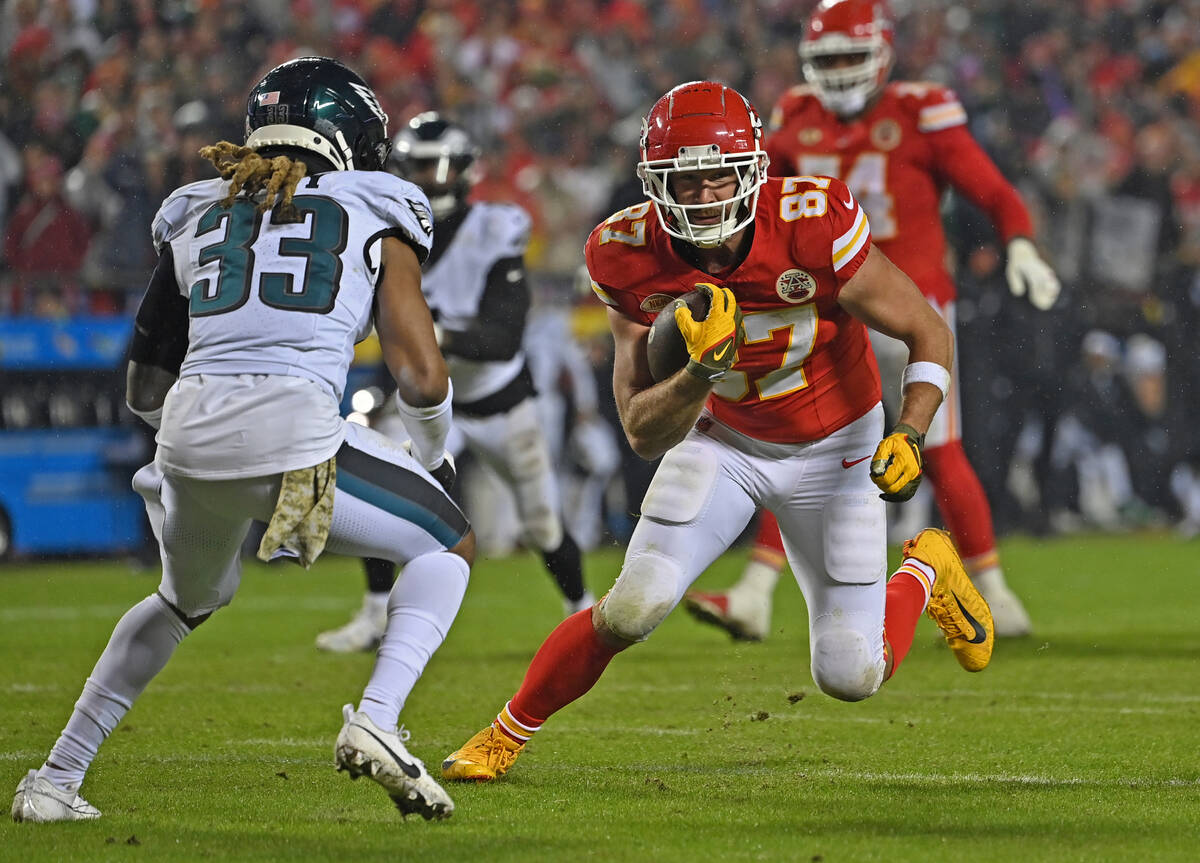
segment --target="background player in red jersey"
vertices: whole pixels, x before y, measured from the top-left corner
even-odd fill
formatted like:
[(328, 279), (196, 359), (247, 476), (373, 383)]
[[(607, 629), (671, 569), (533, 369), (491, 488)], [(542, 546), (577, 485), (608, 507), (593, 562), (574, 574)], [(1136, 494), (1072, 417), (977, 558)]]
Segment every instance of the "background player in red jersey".
[[(829, 175), (843, 180), (869, 213), (874, 241), (915, 283), (941, 317), (954, 328), (956, 287), (945, 266), (946, 242), (938, 208), (947, 184), (982, 209), (1007, 245), (1007, 277), (1013, 295), (1026, 295), (1037, 309), (1050, 309), (1059, 293), (1059, 282), (1028, 238), (1033, 228), (1021, 198), (967, 131), (965, 112), (952, 90), (929, 83), (887, 82), (893, 61), (892, 22), (881, 0), (823, 0), (813, 13), (800, 46), (806, 83), (792, 88), (773, 110), (766, 146), (774, 174)], [(1031, 632), (1031, 621), (1018, 597), (1006, 584), (996, 547), (990, 507), (979, 480), (962, 447), (958, 375), (953, 375), (950, 389), (926, 436), (925, 465), (944, 523), (954, 537), (972, 578), (991, 606), (998, 636), (1021, 636)], [(724, 593), (689, 592), (684, 604), (696, 617), (721, 626), (739, 639), (762, 640), (769, 629), (772, 594), (785, 558), (774, 519), (764, 511), (749, 563), (740, 581)], [(884, 400), (893, 416), (898, 408), (901, 371), (906, 360), (905, 346), (892, 338), (871, 334), (882, 377)]]
[[(570, 616), (551, 633), (533, 659), (519, 690), (492, 723), (442, 762), (445, 778), (488, 781), (507, 771), (526, 742), (550, 715), (589, 691), (615, 654), (648, 637), (704, 569), (736, 539), (760, 506), (776, 513), (809, 608), (812, 675), (823, 692), (848, 702), (868, 698), (891, 675), (910, 647), (918, 618), (927, 607), (963, 668), (976, 672), (987, 665), (992, 647), (991, 615), (944, 531), (925, 530), (906, 545), (902, 565), (888, 580), (884, 498), (905, 500), (915, 489), (921, 474), (920, 442), (949, 385), (954, 336), (907, 277), (871, 244), (868, 218), (842, 182), (826, 177), (767, 178), (759, 117), (741, 94), (715, 82), (694, 82), (674, 88), (658, 101), (645, 121), (638, 170), (650, 201), (619, 212), (591, 232), (585, 256), (596, 294), (605, 302), (615, 343), (614, 392), (623, 427), (633, 451), (648, 459), (665, 453), (642, 503), (642, 512), (615, 585), (594, 608)], [(911, 353), (899, 423), (883, 439), (883, 409), (866, 324), (905, 341)], [(685, 367), (656, 383), (646, 361), (649, 324), (663, 308), (671, 308), (690, 353)], [(710, 310), (700, 322), (678, 297), (698, 287), (710, 296)]]

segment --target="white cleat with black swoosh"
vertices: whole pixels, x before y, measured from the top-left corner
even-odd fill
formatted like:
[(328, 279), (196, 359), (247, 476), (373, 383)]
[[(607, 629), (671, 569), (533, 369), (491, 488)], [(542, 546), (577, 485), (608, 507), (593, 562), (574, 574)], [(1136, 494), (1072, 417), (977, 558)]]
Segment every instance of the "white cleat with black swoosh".
[(335, 744), (335, 763), (338, 770), (348, 772), (352, 780), (365, 775), (384, 787), (402, 815), (419, 814), (426, 820), (450, 818), (455, 805), (442, 787), (428, 774), (422, 761), (409, 753), (404, 744), (409, 735), (404, 729), (386, 731), (378, 728), (365, 713), (355, 711), (352, 704), (343, 707), (344, 724)]

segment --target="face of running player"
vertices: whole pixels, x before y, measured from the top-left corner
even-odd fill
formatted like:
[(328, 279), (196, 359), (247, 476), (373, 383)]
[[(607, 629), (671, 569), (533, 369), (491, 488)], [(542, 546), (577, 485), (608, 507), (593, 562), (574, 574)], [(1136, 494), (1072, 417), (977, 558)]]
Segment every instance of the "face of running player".
[(739, 187), (739, 175), (737, 169), (732, 167), (720, 167), (708, 170), (675, 172), (670, 179), (671, 193), (677, 203), (687, 206), (713, 204), (711, 208), (700, 207), (688, 211), (688, 217), (692, 224), (698, 226), (716, 225), (732, 215), (726, 211), (730, 205), (722, 203), (732, 200), (737, 194)]

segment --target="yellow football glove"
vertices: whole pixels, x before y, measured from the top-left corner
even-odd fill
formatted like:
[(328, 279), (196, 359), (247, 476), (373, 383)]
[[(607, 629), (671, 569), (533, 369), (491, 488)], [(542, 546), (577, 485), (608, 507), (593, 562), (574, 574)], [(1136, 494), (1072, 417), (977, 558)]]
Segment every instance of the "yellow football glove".
[(921, 451), (925, 437), (907, 424), (900, 423), (879, 443), (870, 465), (870, 477), (883, 492), (880, 496), (884, 501), (901, 502), (909, 500), (915, 493), (921, 481), (923, 462)]
[(709, 301), (709, 312), (703, 320), (697, 321), (686, 303), (681, 298), (674, 301), (674, 315), (677, 326), (684, 339), (689, 356), (687, 371), (702, 380), (713, 382), (724, 376), (734, 362), (741, 334), (742, 313), (731, 290), (709, 283), (697, 283), (695, 288), (705, 294)]

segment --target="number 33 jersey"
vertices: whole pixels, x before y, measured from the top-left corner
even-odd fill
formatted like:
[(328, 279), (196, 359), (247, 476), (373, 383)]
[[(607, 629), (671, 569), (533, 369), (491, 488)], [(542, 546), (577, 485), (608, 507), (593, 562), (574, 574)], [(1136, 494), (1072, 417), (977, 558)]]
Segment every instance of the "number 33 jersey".
[(303, 178), (293, 199), (300, 221), (277, 224), (271, 212), (259, 215), (253, 202), (239, 198), (228, 209), (221, 205), (229, 184), (219, 178), (183, 186), (166, 199), (153, 221), (152, 232), (156, 247), (172, 246), (177, 285), (189, 301), (189, 347), (179, 375), (276, 374), (314, 379), (340, 401), (355, 343), (369, 334), (375, 288), (381, 274), (382, 237), (395, 235), (411, 245), (423, 263), (433, 239), (427, 199), (417, 186), (385, 172), (335, 171)]
[(648, 326), (660, 310), (700, 282), (726, 285), (733, 292), (743, 313), (744, 338), (731, 371), (714, 386), (707, 407), (717, 419), (742, 433), (768, 442), (791, 443), (820, 439), (867, 413), (880, 399), (879, 376), (865, 326), (837, 304), (838, 292), (864, 262), (871, 246), (870, 228), (865, 213), (841, 181), (825, 177), (769, 178), (759, 194), (750, 252), (737, 268), (719, 277), (704, 273), (686, 260), (661, 226), (649, 201), (619, 212), (594, 229), (586, 244), (586, 260), (595, 293), (602, 301), (634, 321)]
[(264, 475), (318, 464), (336, 451), (345, 435), (339, 408), (354, 345), (370, 331), (374, 293), (382, 271), (382, 239), (390, 234), (408, 243), (423, 262), (430, 248), (432, 230), (426, 198), (418, 187), (384, 172), (343, 171), (303, 178), (293, 198), (299, 221), (278, 224), (271, 212), (258, 213), (254, 202), (239, 198), (226, 209), (227, 181), (215, 179), (183, 186), (166, 200), (153, 221), (153, 239), (161, 255), (171, 251), (177, 288), (188, 301), (188, 346), (177, 381), (166, 399), (156, 458), (161, 469), (169, 474), (216, 479)]

